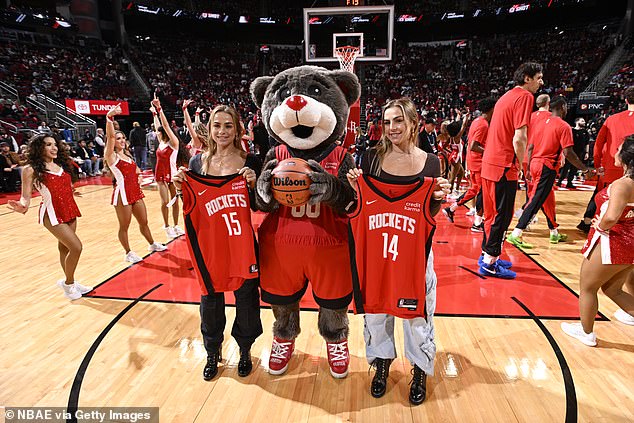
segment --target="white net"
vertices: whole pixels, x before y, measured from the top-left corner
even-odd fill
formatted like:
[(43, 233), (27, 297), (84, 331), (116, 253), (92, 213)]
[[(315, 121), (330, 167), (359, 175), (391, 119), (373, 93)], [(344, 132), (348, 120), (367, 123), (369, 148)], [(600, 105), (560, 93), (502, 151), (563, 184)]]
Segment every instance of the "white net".
[(356, 58), (359, 54), (359, 47), (349, 46), (344, 46), (335, 48), (335, 55), (339, 61), (341, 69), (349, 72), (353, 72), (354, 67), (354, 63)]

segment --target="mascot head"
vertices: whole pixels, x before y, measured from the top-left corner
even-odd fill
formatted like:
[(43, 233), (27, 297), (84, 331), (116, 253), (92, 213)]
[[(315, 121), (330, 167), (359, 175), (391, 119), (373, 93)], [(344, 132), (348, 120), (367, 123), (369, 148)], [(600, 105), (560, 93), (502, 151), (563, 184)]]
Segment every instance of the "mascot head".
[(271, 136), (292, 148), (302, 150), (310, 150), (322, 145), (329, 145), (342, 138), (345, 132), (350, 107), (360, 96), (360, 84), (357, 77), (352, 73), (340, 70), (330, 70), (314, 66), (300, 66), (283, 71), (274, 77), (268, 76), (255, 78), (250, 87), (250, 92), (255, 103), (261, 110), (263, 122)]

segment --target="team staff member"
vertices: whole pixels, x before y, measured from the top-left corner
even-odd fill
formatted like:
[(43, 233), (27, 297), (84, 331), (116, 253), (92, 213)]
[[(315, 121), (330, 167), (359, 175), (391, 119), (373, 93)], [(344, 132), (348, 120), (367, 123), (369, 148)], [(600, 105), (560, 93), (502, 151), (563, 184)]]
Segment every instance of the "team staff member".
[(584, 259), (581, 266), (579, 303), (581, 323), (561, 323), (562, 331), (589, 346), (596, 346), (596, 337), (593, 331), (594, 320), (598, 310), (598, 290), (600, 289), (621, 308), (614, 314), (615, 318), (625, 324), (634, 325), (634, 280), (631, 276), (634, 272), (634, 134), (627, 137), (615, 155), (615, 167), (620, 167), (624, 175), (605, 188), (596, 196), (599, 213), (593, 220), (593, 227), (583, 248)]
[(517, 274), (498, 262), (505, 234), (512, 219), (520, 166), (523, 160), (526, 147), (528, 126), (534, 101), (532, 97), (543, 84), (542, 66), (537, 63), (528, 62), (520, 65), (514, 74), (515, 87), (505, 93), (496, 104), (487, 137), (487, 147), (483, 153), (482, 174), (485, 226), (482, 247), (484, 252), (479, 269), (480, 274), (507, 279), (515, 278)]
[(24, 214), (28, 211), (34, 186), (40, 192), (42, 199), (39, 211), (39, 222), (57, 238), (60, 262), (65, 278), (57, 281), (57, 285), (63, 290), (66, 298), (74, 300), (91, 291), (91, 287), (83, 286), (74, 280), (74, 275), (83, 247), (76, 233), (77, 219), (81, 214), (74, 199), (70, 167), (72, 162), (67, 151), (63, 147), (64, 143), (49, 133), (34, 136), (29, 142), (27, 157), (27, 163), (22, 173), (22, 193), (19, 201), (9, 200), (7, 205), (11, 210)]
[[(353, 188), (357, 189), (357, 179), (363, 172), (379, 177), (386, 182), (410, 182), (421, 177), (440, 177), (440, 163), (437, 156), (425, 152), (416, 146), (419, 122), (416, 107), (410, 99), (402, 98), (389, 101), (383, 109), (383, 135), (378, 145), (365, 153), (361, 163), (361, 169), (351, 169), (348, 174), (348, 179)], [(426, 397), (426, 374), (433, 374), (436, 349), (434, 338), (433, 317), (436, 300), (436, 275), (433, 268), (433, 253), (429, 253), (426, 270), (426, 292), (427, 318), (419, 317), (403, 320), (405, 339), (405, 356), (413, 366), (413, 379), (410, 386), (409, 401), (416, 405), (422, 403)], [(368, 362), (377, 370), (371, 384), (371, 395), (377, 398), (385, 395), (390, 364), (397, 357), (393, 330), (394, 326), (394, 316), (386, 314), (364, 314), (365, 326), (366, 355)], [(431, 215), (436, 215), (440, 208), (440, 202), (449, 191), (449, 183), (444, 179), (439, 179), (442, 190), (433, 192)]]
[(144, 260), (130, 249), (128, 231), (132, 216), (136, 219), (139, 225), (140, 232), (149, 244), (148, 250), (152, 252), (159, 251), (165, 251), (168, 247), (154, 241), (148, 223), (147, 210), (143, 199), (144, 195), (140, 187), (140, 170), (126, 150), (126, 140), (124, 132), (114, 130), (114, 116), (121, 113), (119, 104), (106, 114), (106, 141), (104, 153), (104, 158), (115, 182), (111, 203), (115, 209), (119, 225), (118, 238), (125, 251), (124, 261), (135, 263)]
[(591, 220), (597, 209), (594, 198), (598, 192), (620, 177), (622, 170), (614, 165), (615, 153), (625, 137), (634, 133), (634, 85), (625, 90), (624, 94), (627, 107), (627, 110), (608, 117), (599, 131), (594, 147), (594, 164), (597, 169), (600, 176), (595, 190), (584, 215), (584, 220), (576, 227), (585, 232), (589, 232)]
[(483, 211), (482, 207), (481, 178), (482, 156), (484, 152), (489, 125), (491, 120), (496, 102), (495, 98), (484, 98), (478, 104), (478, 109), (483, 113), (471, 123), (467, 139), (469, 148), (467, 164), (470, 172), (470, 187), (460, 200), (445, 208), (443, 210), (448, 219), (453, 223), (455, 210), (469, 201), (476, 198), (476, 213), (471, 230), (475, 232), (482, 232), (482, 219)]
[(574, 142), (570, 125), (564, 121), (567, 113), (567, 101), (561, 95), (550, 102), (551, 115), (544, 121), (540, 139), (536, 144), (528, 145), (528, 160), (532, 185), (529, 202), (525, 207), (517, 225), (513, 232), (507, 236), (507, 241), (520, 248), (532, 248), (531, 244), (524, 242), (521, 237), (522, 233), (540, 209), (545, 213), (550, 233), (550, 243), (556, 244), (567, 239), (566, 234), (560, 234), (557, 228), (555, 195), (553, 188), (560, 162), (560, 156), (562, 152), (566, 159), (586, 174), (595, 171), (583, 164), (574, 151)]
[[(194, 173), (219, 177), (232, 175), (239, 173), (243, 175), (250, 188), (251, 205), (255, 204), (253, 193), (257, 174), (261, 168), (261, 163), (256, 155), (244, 152), (241, 146), (242, 129), (238, 112), (230, 106), (220, 105), (214, 108), (210, 115), (210, 124), (211, 132), (206, 151), (193, 157), (190, 161), (189, 168)], [(236, 301), (236, 316), (231, 332), (240, 348), (240, 357), (238, 365), (238, 375), (245, 378), (252, 370), (250, 350), (254, 340), (263, 333), (260, 316), (258, 278), (245, 279), (234, 293)], [(209, 292), (207, 287), (201, 282), (202, 291), (200, 308), (202, 337), (208, 357), (203, 372), (203, 379), (210, 380), (218, 374), (218, 364), (221, 360), (221, 353), (224, 329), (226, 322), (224, 292)], [(186, 177), (182, 167), (174, 176), (173, 181), (179, 191)], [(234, 263), (204, 263), (209, 268), (216, 266), (230, 266)], [(251, 222), (241, 224), (245, 231), (251, 230)], [(229, 255), (227, 250), (227, 261), (240, 260)], [(230, 225), (237, 225), (232, 220)], [(201, 237), (198, 242), (205, 242)], [(251, 254), (245, 250), (244, 254)], [(205, 194), (201, 192), (198, 196)]]

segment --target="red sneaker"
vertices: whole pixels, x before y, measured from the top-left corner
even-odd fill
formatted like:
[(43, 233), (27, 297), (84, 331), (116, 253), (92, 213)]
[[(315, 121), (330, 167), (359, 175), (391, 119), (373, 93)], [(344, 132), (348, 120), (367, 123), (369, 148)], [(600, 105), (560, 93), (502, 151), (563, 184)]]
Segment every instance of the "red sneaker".
[(288, 367), (294, 348), (294, 340), (285, 340), (275, 337), (274, 336), (269, 361), (269, 373), (273, 375), (280, 375), (285, 373)]
[(326, 343), (327, 345), (328, 360), (331, 374), (334, 378), (338, 379), (347, 377), (350, 358), (349, 356), (348, 343), (347, 338), (337, 343)]

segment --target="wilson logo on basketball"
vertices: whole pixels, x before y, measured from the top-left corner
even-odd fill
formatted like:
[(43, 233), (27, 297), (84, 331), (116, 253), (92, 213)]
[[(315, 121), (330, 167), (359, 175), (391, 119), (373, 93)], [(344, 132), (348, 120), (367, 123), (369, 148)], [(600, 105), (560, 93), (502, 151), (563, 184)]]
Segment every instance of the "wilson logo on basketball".
[(276, 186), (305, 186), (307, 185), (305, 180), (302, 180), (292, 179), (289, 177), (273, 177), (273, 185)]

